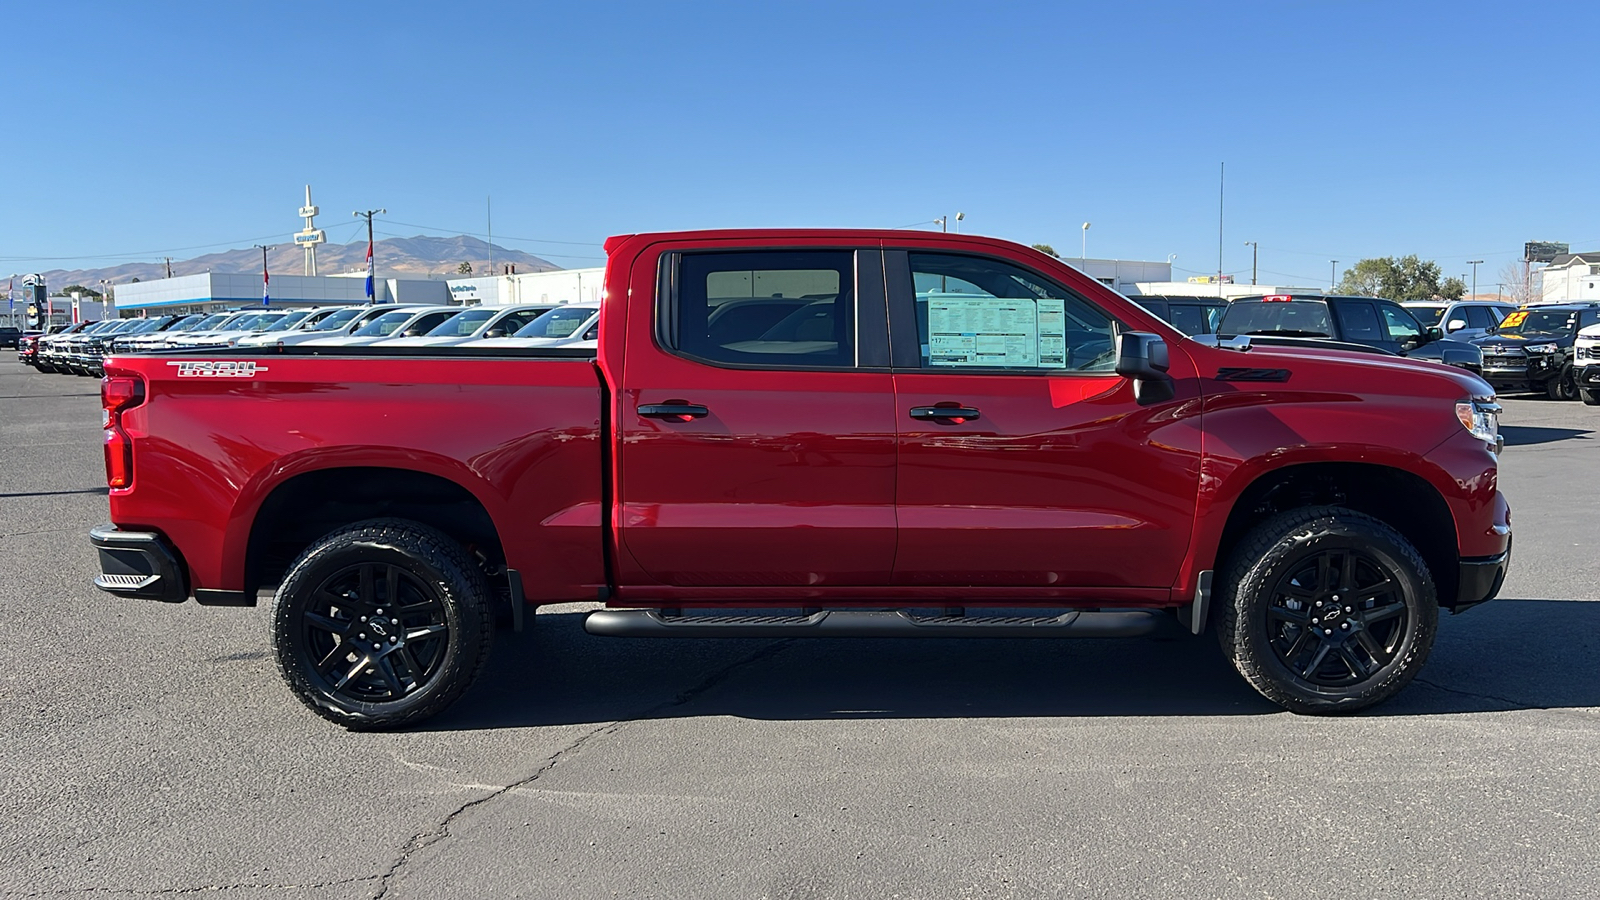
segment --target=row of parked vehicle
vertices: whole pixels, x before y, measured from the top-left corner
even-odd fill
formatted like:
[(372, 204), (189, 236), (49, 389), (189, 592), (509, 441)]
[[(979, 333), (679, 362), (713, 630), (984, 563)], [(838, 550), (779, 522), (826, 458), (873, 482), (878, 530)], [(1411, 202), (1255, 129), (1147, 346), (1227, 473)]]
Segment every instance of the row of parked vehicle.
[(290, 345), (330, 346), (497, 347), (594, 346), (597, 337), (598, 303), (555, 304), (544, 303), (499, 307), (393, 305), (283, 309), (254, 308), (219, 313), (106, 320), (60, 327), (53, 333), (24, 334), (18, 342), (19, 360), (41, 371), (100, 377), (107, 354), (176, 349), (285, 346)]

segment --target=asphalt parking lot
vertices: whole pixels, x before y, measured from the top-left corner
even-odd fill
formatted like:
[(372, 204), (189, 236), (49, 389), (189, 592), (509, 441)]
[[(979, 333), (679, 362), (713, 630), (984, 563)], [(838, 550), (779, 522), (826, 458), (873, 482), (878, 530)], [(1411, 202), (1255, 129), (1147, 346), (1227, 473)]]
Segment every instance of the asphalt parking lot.
[(118, 601), (90, 586), (96, 563), (85, 532), (106, 517), (96, 381), (36, 373), (5, 358), (0, 370), (0, 896), (434, 897), (438, 896), (657, 897), (1578, 896), (1600, 893), (1600, 587), (1600, 518), (1587, 514), (1600, 478), (1600, 409), (1535, 399), (1507, 399), (1502, 484), (1514, 508), (1516, 560), (1499, 601), (1442, 621), (1437, 645), (1419, 680), (1394, 701), (1355, 718), (1297, 718), (1256, 696), (1206, 641), (626, 641), (586, 637), (579, 605), (543, 610), (524, 634), (502, 634), (483, 679), (463, 701), (415, 732), (350, 734), (308, 713), (280, 682), (267, 651), (265, 611)]

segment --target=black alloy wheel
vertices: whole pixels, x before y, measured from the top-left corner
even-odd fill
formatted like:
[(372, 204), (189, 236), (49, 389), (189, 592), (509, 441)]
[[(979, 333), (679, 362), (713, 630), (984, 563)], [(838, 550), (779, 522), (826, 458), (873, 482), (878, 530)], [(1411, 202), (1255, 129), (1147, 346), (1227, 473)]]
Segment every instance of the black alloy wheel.
[(1263, 696), (1296, 713), (1350, 712), (1376, 704), (1398, 692), (1413, 678), (1431, 650), (1438, 617), (1436, 589), (1427, 566), (1413, 546), (1389, 525), (1366, 515), (1338, 507), (1309, 507), (1281, 513), (1255, 527), (1235, 548), (1218, 593), (1218, 636), (1237, 669)]
[(1568, 401), (1579, 398), (1578, 387), (1576, 381), (1574, 368), (1568, 366), (1556, 377), (1547, 382), (1546, 391), (1549, 398), (1553, 400)]
[(291, 567), (273, 600), (272, 633), (280, 672), (296, 696), (323, 717), (358, 730), (390, 728), (416, 723), (446, 708), (470, 686), (487, 657), (491, 633), (491, 612), (483, 573), (456, 542), (433, 528), (408, 520), (382, 519), (357, 523), (334, 532), (312, 544)]

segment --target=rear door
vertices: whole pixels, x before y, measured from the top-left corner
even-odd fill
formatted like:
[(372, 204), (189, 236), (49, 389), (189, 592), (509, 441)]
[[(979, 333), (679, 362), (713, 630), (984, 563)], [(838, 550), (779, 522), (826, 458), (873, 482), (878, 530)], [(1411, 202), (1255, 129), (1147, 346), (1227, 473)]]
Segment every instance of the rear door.
[(1340, 300), (1331, 304), (1340, 323), (1340, 338), (1345, 341), (1381, 348), (1396, 353), (1401, 352), (1399, 343), (1391, 339), (1383, 324), (1373, 303), (1366, 300)]
[(896, 584), (988, 587), (1045, 598), (1073, 588), (1171, 588), (1188, 545), (1198, 491), (1200, 435), (1198, 427), (1197, 378), (1180, 346), (1169, 348), (1179, 394), (1171, 401), (1142, 408), (1136, 403), (1131, 382), (1114, 373), (1117, 322), (1106, 308), (1021, 262), (987, 255), (887, 250), (884, 269), (890, 294), (900, 459), (897, 493), (900, 533), (894, 576)]
[(619, 575), (622, 585), (652, 584), (676, 588), (774, 588), (791, 594), (888, 583), (895, 549), (895, 409), (889, 368), (881, 257), (877, 250), (852, 247), (747, 247), (707, 250), (703, 242), (696, 246), (657, 245), (633, 263), (628, 320), (617, 410)]

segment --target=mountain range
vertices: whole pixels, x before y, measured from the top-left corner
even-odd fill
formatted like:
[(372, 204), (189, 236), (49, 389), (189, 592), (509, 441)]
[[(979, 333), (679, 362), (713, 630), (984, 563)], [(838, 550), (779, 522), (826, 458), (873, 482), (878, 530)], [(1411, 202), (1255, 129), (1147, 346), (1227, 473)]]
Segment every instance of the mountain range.
[[(555, 270), (562, 268), (538, 256), (497, 246), (471, 236), (440, 237), (420, 236), (377, 240), (374, 245), (374, 266), (378, 277), (457, 277), (460, 263), (470, 263), (473, 275), (486, 275), (504, 271), (505, 266), (514, 266), (517, 273)], [(167, 265), (158, 261), (89, 269), (58, 269), (41, 272), (52, 294), (70, 285), (80, 285), (101, 293), (101, 279), (116, 284), (165, 278)], [(260, 249), (234, 249), (171, 262), (173, 277), (208, 272), (259, 272), (262, 262)], [(317, 270), (320, 276), (365, 271), (366, 242), (322, 245), (317, 248)], [(268, 252), (268, 272), (289, 275), (304, 275), (303, 250), (286, 241)], [(492, 272), (490, 264), (491, 246), (493, 261)]]

